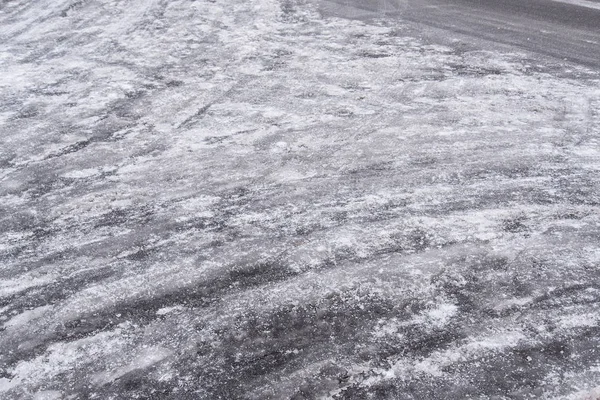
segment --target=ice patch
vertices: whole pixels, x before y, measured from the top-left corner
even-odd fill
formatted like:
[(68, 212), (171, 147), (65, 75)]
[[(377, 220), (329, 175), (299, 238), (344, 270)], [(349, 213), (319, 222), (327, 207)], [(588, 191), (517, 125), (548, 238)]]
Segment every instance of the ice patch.
[(0, 283), (0, 298), (9, 296), (26, 290), (33, 287), (40, 286), (47, 284), (53, 281), (54, 277), (49, 275), (44, 277), (36, 278), (26, 275), (21, 277), (18, 279), (10, 279)]
[(600, 399), (600, 386), (592, 389), (588, 389), (580, 390), (567, 396), (553, 397), (552, 396), (551, 400), (595, 400)]
[(584, 0), (553, 0), (551, 1), (563, 3), (570, 4), (586, 8), (597, 9), (595, 10), (600, 10), (600, 3)]
[(412, 376), (416, 373), (421, 373), (437, 377), (444, 375), (443, 369), (445, 366), (454, 364), (458, 362), (464, 362), (472, 358), (481, 356), (481, 354), (491, 350), (495, 350), (507, 347), (512, 347), (526, 337), (520, 332), (500, 332), (495, 335), (479, 339), (458, 347), (453, 347), (443, 351), (435, 352), (428, 357), (410, 363), (403, 359), (399, 359), (392, 368), (397, 376)]
[(159, 347), (152, 347), (142, 351), (140, 354), (127, 365), (110, 372), (99, 373), (94, 380), (97, 384), (105, 384), (113, 381), (127, 374), (128, 373), (138, 369), (145, 369), (165, 359), (174, 353), (170, 350)]
[(86, 169), (71, 171), (62, 175), (62, 176), (66, 178), (79, 179), (83, 179), (99, 175), (100, 173), (99, 169), (93, 168), (89, 168), (91, 169)]
[(165, 307), (160, 309), (156, 311), (156, 314), (161, 316), (164, 315), (171, 313), (175, 311), (181, 310), (184, 308), (181, 306), (174, 306), (170, 307)]
[(534, 298), (530, 297), (527, 297), (523, 298), (514, 298), (505, 300), (500, 302), (493, 307), (497, 311), (502, 311), (516, 306), (517, 307), (523, 306), (532, 302)]
[(16, 316), (12, 318), (3, 325), (4, 328), (8, 328), (19, 327), (25, 325), (29, 323), (35, 319), (39, 318), (45, 314), (48, 310), (52, 309), (52, 306), (48, 305), (27, 310)]
[(76, 368), (83, 368), (95, 359), (101, 359), (106, 360), (123, 352), (125, 341), (121, 335), (121, 327), (114, 331), (102, 333), (71, 342), (52, 344), (45, 353), (33, 359), (19, 362), (12, 372), (14, 376), (13, 380), (0, 382), (0, 388), (3, 384), (7, 391), (13, 387), (25, 384), (31, 384), (35, 386), (40, 383), (53, 381), (57, 375), (70, 371)]

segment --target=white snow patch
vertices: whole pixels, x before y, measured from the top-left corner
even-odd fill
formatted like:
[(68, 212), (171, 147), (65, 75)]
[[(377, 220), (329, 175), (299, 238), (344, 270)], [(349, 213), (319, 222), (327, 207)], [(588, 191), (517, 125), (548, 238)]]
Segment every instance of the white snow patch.
[(457, 305), (445, 303), (438, 306), (437, 308), (427, 311), (426, 315), (431, 323), (437, 327), (441, 327), (447, 324), (454, 315), (456, 315), (458, 309)]
[(5, 392), (11, 389), (16, 386), (17, 386), (17, 382), (14, 380), (10, 380), (7, 378), (0, 378), (0, 393)]
[(439, 365), (436, 364), (436, 360), (426, 359), (421, 362), (417, 363), (414, 367), (415, 371), (436, 377), (440, 377), (443, 373)]
[(79, 368), (95, 359), (107, 359), (123, 352), (125, 341), (121, 335), (123, 329), (119, 327), (115, 330), (110, 332), (104, 332), (72, 342), (52, 344), (45, 353), (33, 359), (19, 362), (13, 371), (14, 378), (10, 380), (0, 380), (0, 388), (4, 388), (5, 391), (20, 385), (35, 384), (53, 381), (57, 375)]
[(507, 347), (512, 347), (517, 345), (520, 341), (525, 339), (526, 337), (521, 331), (509, 331), (507, 332), (502, 332), (473, 341), (463, 347), (469, 352), (477, 352), (487, 350), (501, 349)]
[(591, 313), (582, 314), (570, 315), (562, 316), (559, 321), (559, 325), (563, 328), (567, 329), (571, 328), (584, 327), (590, 327), (597, 326), (600, 318), (599, 314)]
[(58, 400), (63, 398), (63, 396), (62, 392), (54, 390), (46, 390), (35, 393), (33, 397), (34, 400)]

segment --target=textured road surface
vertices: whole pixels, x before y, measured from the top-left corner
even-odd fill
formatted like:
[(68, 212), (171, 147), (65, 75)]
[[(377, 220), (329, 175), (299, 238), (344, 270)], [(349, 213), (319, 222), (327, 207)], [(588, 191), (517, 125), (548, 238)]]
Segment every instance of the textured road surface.
[[(555, 42), (544, 52), (522, 40), (528, 26), (536, 31), (553, 22), (522, 15), (531, 24), (514, 23), (505, 27), (503, 44), (485, 39), (506, 15), (496, 9), (409, 2), (391, 18), (357, 17), (357, 7), (337, 8), (336, 13), (352, 12), (355, 18), (324, 17), (311, 2), (288, 0), (13, 0), (0, 2), (0, 396), (1, 400), (58, 399), (289, 399), (596, 399), (600, 394), (600, 76), (591, 54), (575, 64), (554, 56)], [(568, 51), (593, 33), (589, 26), (580, 29), (567, 18), (556, 24)], [(574, 50), (568, 58), (576, 61), (586, 53)]]
[(437, 37), (456, 38), (458, 34), (488, 42), (479, 44), (487, 49), (490, 42), (514, 46), (540, 54), (587, 65), (596, 69), (600, 68), (600, 1), (586, 1), (562, 2), (547, 0), (325, 0), (320, 2), (322, 10), (327, 14), (355, 18), (369, 18), (386, 16), (412, 22), (434, 29)]

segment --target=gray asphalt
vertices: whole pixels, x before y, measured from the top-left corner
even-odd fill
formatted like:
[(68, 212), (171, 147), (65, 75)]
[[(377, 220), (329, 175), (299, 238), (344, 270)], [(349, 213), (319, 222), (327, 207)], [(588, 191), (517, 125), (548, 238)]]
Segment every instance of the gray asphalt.
[(600, 69), (600, 10), (549, 0), (354, 0), (322, 0), (320, 4), (322, 10), (325, 14), (353, 18), (366, 19), (383, 16), (396, 17), (419, 25), (439, 38), (451, 39), (467, 37), (480, 43), (485, 42), (484, 48), (490, 44), (505, 45), (541, 55), (590, 67), (594, 69)]

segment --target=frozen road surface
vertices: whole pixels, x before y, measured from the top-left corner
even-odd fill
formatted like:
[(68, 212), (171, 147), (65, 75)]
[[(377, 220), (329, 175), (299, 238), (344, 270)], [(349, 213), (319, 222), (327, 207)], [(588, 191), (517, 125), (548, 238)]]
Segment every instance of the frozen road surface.
[(68, 399), (336, 399), (596, 399), (600, 397), (600, 81), (596, 0), (574, 5), (551, 1), (410, 0), (406, 2), (267, 0), (0, 0), (0, 396), (1, 400)]

